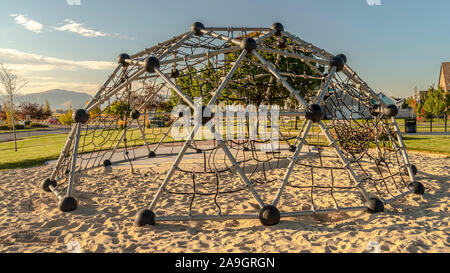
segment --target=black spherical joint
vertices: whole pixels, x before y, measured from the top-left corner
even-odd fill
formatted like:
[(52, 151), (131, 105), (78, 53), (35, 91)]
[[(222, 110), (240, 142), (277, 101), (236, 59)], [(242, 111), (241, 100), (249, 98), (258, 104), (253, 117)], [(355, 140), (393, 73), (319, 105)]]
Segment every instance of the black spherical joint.
[(289, 149), (290, 152), (295, 152), (297, 149), (297, 147), (295, 146), (290, 146)]
[(52, 180), (49, 178), (48, 178), (44, 180), (41, 185), (43, 190), (46, 192), (51, 192), (50, 186), (56, 187), (57, 185), (56, 181)]
[(259, 214), (259, 218), (261, 222), (264, 226), (270, 226), (277, 225), (280, 221), (280, 213), (278, 209), (274, 206), (270, 205), (267, 205), (261, 209)]
[(380, 113), (380, 106), (376, 104), (375, 105), (374, 104), (370, 110), (371, 115), (374, 116), (378, 116)]
[(271, 29), (276, 31), (275, 34), (276, 35), (278, 36), (281, 35), (281, 32), (284, 31), (284, 27), (281, 23), (277, 22), (276, 22), (272, 24)]
[(347, 63), (347, 59), (346, 55), (342, 54), (338, 54), (337, 57), (339, 57), (343, 60), (345, 64)]
[[(418, 171), (417, 167), (413, 164), (411, 164), (411, 167), (414, 175), (417, 175)], [(405, 175), (408, 176), (409, 176), (409, 172), (407, 167), (405, 167), (404, 172)]]
[(345, 65), (345, 61), (342, 57), (336, 56), (332, 58), (330, 62), (331, 67), (336, 67), (336, 72), (339, 72), (343, 70)]
[(151, 151), (149, 154), (149, 158), (153, 158), (157, 156), (156, 155), (154, 151)]
[(78, 203), (76, 199), (72, 197), (68, 196), (62, 198), (59, 203), (59, 209), (63, 212), (68, 212), (73, 211), (77, 209)]
[(155, 215), (151, 210), (145, 209), (141, 209), (137, 214), (135, 220), (135, 225), (139, 227), (142, 227), (148, 225), (155, 225)]
[(144, 66), (145, 70), (149, 73), (153, 73), (155, 72), (155, 68), (159, 69), (160, 65), (159, 61), (156, 57), (150, 56), (145, 61)]
[(241, 42), (240, 47), (243, 49), (245, 49), (249, 52), (251, 52), (257, 48), (257, 44), (255, 40), (252, 38), (244, 38)]
[(422, 183), (418, 182), (412, 182), (414, 183), (410, 183), (408, 187), (410, 190), (414, 192), (414, 194), (421, 195), (423, 195), (425, 192), (425, 188)]
[(316, 123), (321, 121), (322, 120), (324, 116), (324, 112), (322, 107), (320, 105), (316, 104), (312, 104), (308, 106), (306, 110), (306, 118)]
[(386, 108), (383, 108), (383, 115), (388, 118), (396, 117), (397, 116), (399, 112), (398, 107), (392, 104), (389, 105), (388, 104)]
[(203, 34), (201, 30), (205, 29), (204, 25), (203, 24), (199, 22), (196, 22), (191, 25), (191, 31), (193, 31), (195, 36), (201, 36)]
[(73, 118), (74, 122), (79, 123), (80, 123), (84, 124), (88, 122), (90, 118), (90, 115), (83, 109), (79, 109), (75, 111), (72, 118)]
[(129, 63), (125, 61), (131, 58), (130, 57), (128, 54), (122, 53), (124, 54), (120, 54), (117, 59), (118, 63), (125, 67), (129, 65)]
[(105, 168), (106, 167), (113, 165), (111, 164), (113, 163), (109, 160), (104, 160), (103, 164)]
[(139, 119), (140, 115), (141, 115), (139, 111), (135, 110), (136, 111), (133, 111), (131, 115), (132, 119), (136, 120)]
[(373, 214), (375, 213), (379, 213), (384, 211), (384, 205), (382, 201), (380, 199), (376, 198), (371, 198), (366, 204), (368, 212)]

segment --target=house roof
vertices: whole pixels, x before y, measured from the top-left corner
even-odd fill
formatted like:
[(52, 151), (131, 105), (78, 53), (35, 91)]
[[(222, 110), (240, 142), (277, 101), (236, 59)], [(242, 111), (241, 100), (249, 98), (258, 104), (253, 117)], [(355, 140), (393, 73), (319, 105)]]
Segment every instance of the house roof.
[[(443, 87), (444, 87), (446, 91), (450, 91), (450, 62), (443, 62), (441, 68), (439, 80), (439, 85)], [(441, 85), (444, 85), (441, 82), (442, 74), (445, 82), (445, 87)]]

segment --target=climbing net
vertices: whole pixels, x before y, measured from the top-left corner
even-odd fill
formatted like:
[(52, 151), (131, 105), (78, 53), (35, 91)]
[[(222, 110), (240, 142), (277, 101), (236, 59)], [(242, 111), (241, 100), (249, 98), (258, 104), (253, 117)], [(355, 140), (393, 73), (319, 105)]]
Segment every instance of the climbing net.
[[(51, 191), (60, 198), (60, 210), (69, 211), (78, 207), (72, 192), (77, 174), (101, 166), (108, 168), (126, 161), (134, 171), (133, 162), (141, 158), (170, 159), (171, 163), (164, 173), (154, 179), (160, 186), (148, 208), (139, 212), (136, 219), (137, 225), (154, 224), (156, 220), (198, 220), (224, 218), (259, 218), (264, 225), (277, 224), (281, 216), (290, 216), (366, 209), (372, 212), (381, 212), (386, 204), (412, 192), (423, 192), (421, 184), (415, 181), (415, 168), (409, 161), (395, 118), (398, 111), (395, 106), (384, 104), (376, 93), (349, 68), (345, 54), (333, 55), (285, 31), (279, 22), (268, 28), (206, 28), (200, 23), (195, 23), (188, 32), (133, 55), (121, 54), (118, 59), (118, 66), (86, 107), (75, 112), (74, 117), (75, 123), (51, 177), (44, 182), (44, 190)], [(171, 206), (161, 206), (155, 215), (156, 204), (167, 201), (184, 203), (185, 210), (174, 213)], [(255, 116), (249, 109), (254, 106), (261, 112), (265, 108), (271, 114)], [(184, 135), (175, 137), (172, 133), (181, 131), (180, 124), (184, 124)], [(224, 109), (235, 109), (225, 115), (221, 114)], [(197, 121), (195, 109), (200, 111), (201, 116)]]

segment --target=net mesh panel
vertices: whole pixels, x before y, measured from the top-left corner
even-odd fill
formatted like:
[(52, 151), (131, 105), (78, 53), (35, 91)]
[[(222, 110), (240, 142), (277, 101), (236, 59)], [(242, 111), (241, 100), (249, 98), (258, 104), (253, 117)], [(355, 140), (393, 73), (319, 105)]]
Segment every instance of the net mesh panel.
[[(82, 127), (77, 160), (77, 172), (104, 165), (105, 160), (126, 161), (133, 167), (132, 162), (139, 158), (147, 157), (151, 151), (156, 151), (156, 157), (178, 155), (183, 143), (174, 140), (170, 135), (171, 127), (179, 117), (172, 115), (163, 107), (168, 101), (173, 104), (184, 103), (160, 76), (144, 73), (119, 92), (105, 100), (107, 94), (138, 72), (139, 66), (131, 63), (116, 74), (100, 96), (93, 101), (102, 101), (96, 114), (91, 113), (91, 121)], [(326, 114), (325, 123), (352, 168), (370, 193), (386, 200), (407, 191), (407, 175), (396, 133), (390, 121), (370, 114), (375, 101), (349, 78), (337, 73), (334, 77), (322, 104)], [(188, 150), (188, 154), (196, 154), (194, 159), (182, 161), (164, 192), (161, 214), (171, 214), (169, 202), (185, 202), (186, 213), (230, 213), (238, 208), (245, 212), (254, 212), (254, 207), (245, 204), (240, 197), (251, 200), (247, 185), (241, 181), (233, 165), (223, 152), (216, 140), (194, 140)], [(349, 174), (348, 167), (343, 164), (318, 125), (314, 124), (304, 143), (304, 151), (297, 160), (279, 206), (280, 210), (309, 210), (361, 206), (364, 202), (358, 189)], [(191, 98), (202, 96), (204, 105), (209, 101), (230, 70), (240, 52), (214, 54), (214, 51), (237, 47), (228, 41), (205, 34), (188, 38), (177, 48), (159, 60), (161, 64), (160, 70), (176, 84), (182, 92)], [(271, 202), (292, 156), (292, 147), (296, 147), (306, 124), (305, 119), (280, 115), (279, 149), (270, 152), (260, 151), (260, 145), (270, 143), (270, 140), (249, 140), (249, 132), (251, 125), (249, 119), (245, 119), (245, 137), (241, 140), (225, 140), (226, 144), (252, 184), (267, 204)], [(247, 54), (229, 81), (216, 105), (263, 105), (278, 104), (285, 108), (302, 110), (301, 106), (282, 84), (278, 82), (254, 56)], [(309, 104), (326, 82), (328, 69), (320, 64), (259, 51), (262, 55)], [(264, 47), (318, 58), (329, 57), (328, 53), (319, 50), (301, 40), (295, 40), (290, 37), (285, 38), (273, 37), (262, 42)], [(131, 57), (136, 61), (143, 61), (149, 56), (160, 56), (185, 36), (181, 35)], [(72, 146), (65, 155), (57, 174), (58, 180), (67, 180), (69, 173), (72, 155)], [(262, 33), (231, 29), (222, 33), (230, 38), (257, 37)], [(142, 114), (138, 120), (131, 119), (131, 113), (136, 110)], [(154, 183), (160, 183), (165, 176), (154, 177)], [(214, 116), (213, 123), (218, 124), (219, 118)]]

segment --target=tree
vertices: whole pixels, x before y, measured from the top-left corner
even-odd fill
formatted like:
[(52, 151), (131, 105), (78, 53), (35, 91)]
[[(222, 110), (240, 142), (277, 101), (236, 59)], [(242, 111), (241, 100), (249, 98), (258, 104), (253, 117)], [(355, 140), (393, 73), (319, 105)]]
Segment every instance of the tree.
[(436, 89), (432, 86), (428, 89), (428, 93), (426, 98), (423, 104), (423, 108), (433, 117), (438, 117), (442, 115), (445, 111), (446, 104), (444, 94), (444, 92), (441, 87), (438, 87), (438, 89)]
[(72, 119), (73, 113), (72, 107), (73, 106), (69, 105), (69, 108), (67, 112), (59, 117), (58, 119), (62, 125), (72, 125), (74, 123), (73, 118)]
[(21, 79), (4, 65), (0, 63), (0, 79), (1, 91), (0, 93), (6, 97), (7, 102), (11, 118), (14, 140), (14, 145), (16, 153), (17, 151), (17, 141), (15, 127), (15, 117), (14, 102), (16, 97), (20, 92), (20, 91), (27, 83), (25, 80)]
[(101, 114), (101, 110), (100, 107), (97, 107), (95, 108), (90, 112), (89, 113), (91, 119), (93, 119), (97, 117)]
[(32, 119), (37, 120), (41, 120), (45, 118), (43, 106), (37, 103), (23, 102), (18, 106), (17, 115), (18, 118), (24, 120), (28, 115)]
[(432, 129), (433, 117), (437, 117), (439, 118), (445, 111), (445, 104), (446, 104), (445, 100), (444, 91), (439, 86), (436, 90), (433, 85), (428, 90), (427, 96), (423, 104), (423, 108), (428, 114), (429, 119), (430, 117), (430, 131), (432, 131)]
[[(230, 81), (222, 93), (224, 97), (218, 100), (225, 101), (239, 101), (243, 104), (248, 104), (259, 105), (263, 104), (284, 106), (286, 102), (291, 96), (290, 92), (282, 85), (275, 80), (270, 73), (258, 65), (259, 61), (249, 53), (247, 57), (250, 61), (244, 59), (240, 66), (236, 70), (233, 76), (234, 80)], [(319, 74), (312, 69), (300, 60), (293, 58), (279, 58), (274, 54), (263, 52), (259, 52), (266, 60), (274, 64), (279, 72), (283, 72), (283, 76), (287, 76), (286, 80), (293, 88), (299, 91), (301, 96), (307, 99), (315, 96), (317, 91), (320, 86)], [(187, 95), (192, 98), (202, 96), (204, 103), (209, 101), (212, 96), (212, 91), (216, 89), (227, 72), (222, 69), (218, 69), (209, 61), (202, 66), (189, 67), (189, 71), (183, 71), (183, 75), (176, 79), (177, 84), (183, 91)], [(238, 53), (227, 53), (224, 58), (225, 67), (230, 68), (233, 63), (238, 57)], [(185, 104), (172, 89), (172, 94), (168, 102), (172, 107), (178, 104)], [(265, 43), (276, 47), (278, 42), (275, 37), (265, 41)], [(323, 65), (316, 68), (322, 72), (326, 71)], [(251, 33), (246, 36), (254, 37), (260, 33)], [(303, 75), (306, 77), (294, 77), (289, 75)], [(311, 56), (312, 54), (301, 52), (304, 55)], [(316, 67), (316, 62), (310, 64)], [(285, 42), (290, 43), (289, 39)]]
[(6, 121), (7, 117), (6, 111), (2, 110), (0, 110), (0, 120), (2, 121)]
[[(90, 118), (91, 119), (93, 119), (97, 117), (101, 114), (101, 109), (99, 105), (98, 107), (97, 107), (93, 109), (89, 112)], [(85, 106), (87, 106), (88, 105), (90, 101), (86, 101)]]
[(44, 119), (46, 119), (52, 116), (52, 111), (49, 103), (47, 99), (46, 98), (45, 103), (43, 109)]
[(120, 101), (115, 101), (109, 106), (105, 109), (105, 113), (112, 116), (119, 117), (122, 121), (126, 115), (127, 116), (130, 112), (130, 106), (128, 103)]

